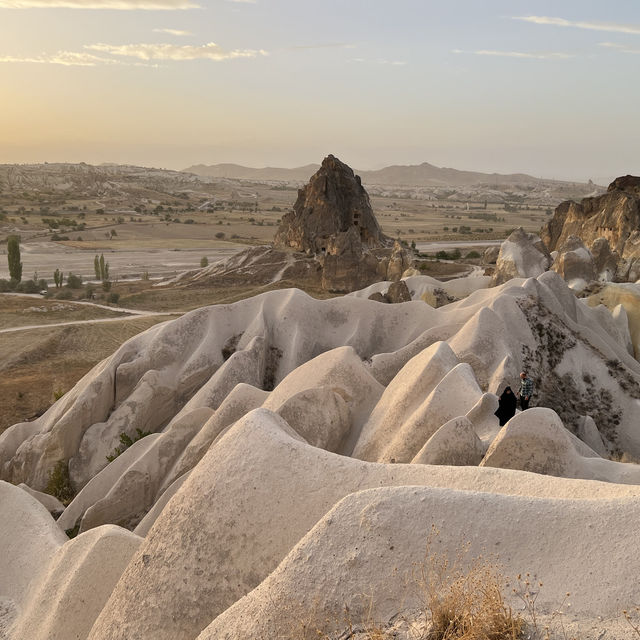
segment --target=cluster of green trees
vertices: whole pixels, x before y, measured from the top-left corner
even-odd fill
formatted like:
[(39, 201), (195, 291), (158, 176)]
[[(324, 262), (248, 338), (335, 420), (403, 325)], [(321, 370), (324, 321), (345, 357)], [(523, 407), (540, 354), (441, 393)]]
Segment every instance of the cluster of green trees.
[[(37, 272), (30, 280), (22, 280), (23, 264), (21, 260), (19, 236), (10, 236), (7, 240), (7, 254), (10, 280), (0, 279), (0, 292), (8, 292), (12, 291), (24, 293), (35, 293), (48, 292), (48, 284), (46, 280), (38, 278)], [(82, 277), (71, 272), (66, 275), (57, 267), (53, 273), (53, 281), (56, 289), (62, 289), (66, 282), (67, 289), (59, 292), (56, 297), (61, 298), (69, 298), (73, 297), (70, 290), (82, 288), (83, 282)], [(109, 264), (105, 260), (103, 255), (95, 255), (94, 266), (97, 280), (101, 280), (103, 289), (108, 292), (111, 288), (111, 282), (109, 278)], [(108, 301), (117, 303), (120, 294), (111, 293)], [(87, 297), (93, 297), (93, 287), (87, 286)]]

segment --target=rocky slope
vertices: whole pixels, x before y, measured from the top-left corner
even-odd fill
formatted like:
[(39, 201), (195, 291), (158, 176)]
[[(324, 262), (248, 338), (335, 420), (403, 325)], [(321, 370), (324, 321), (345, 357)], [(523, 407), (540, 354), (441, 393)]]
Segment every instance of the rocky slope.
[[(497, 554), (507, 576), (528, 571), (546, 584), (538, 602), (540, 612), (551, 614), (567, 590), (573, 592), (570, 622), (581, 630), (580, 638), (597, 638), (622, 609), (637, 601), (640, 552), (634, 526), (640, 514), (640, 466), (608, 460), (609, 454), (640, 456), (638, 420), (640, 365), (629, 352), (631, 342), (626, 316), (580, 302), (557, 273), (547, 272), (534, 279), (516, 279), (486, 290), (487, 279), (440, 285), (461, 299), (436, 309), (419, 300), (435, 283), (418, 275), (405, 281), (413, 301), (387, 305), (367, 299), (371, 291), (320, 302), (297, 290), (275, 291), (230, 305), (203, 308), (137, 335), (95, 368), (41, 418), (13, 426), (0, 437), (0, 547), (0, 637), (16, 639), (179, 639), (303, 637), (298, 624), (339, 632), (341, 612), (347, 605), (355, 621), (364, 619), (371, 606), (357, 594), (373, 593), (377, 617), (385, 621), (414, 604), (406, 587), (413, 566), (420, 561), (433, 525), (440, 531), (440, 552), (454, 556), (467, 543), (473, 553)], [(524, 366), (536, 381), (535, 408), (518, 414), (501, 429), (493, 413), (505, 384), (514, 386)], [(74, 496), (56, 522), (47, 511), (61, 508), (38, 494), (66, 469)], [(152, 431), (117, 455), (124, 433), (132, 440)], [(67, 542), (64, 531), (81, 534)], [(32, 492), (7, 483), (26, 483)]]
[(571, 201), (564, 202), (558, 206), (553, 217), (542, 229), (542, 239), (550, 251), (558, 250), (573, 236), (579, 237), (588, 248), (593, 249), (597, 242), (600, 246), (596, 250), (599, 254), (605, 241), (612, 252), (616, 253), (617, 270), (615, 276), (620, 281), (636, 281), (640, 276), (640, 177), (624, 176), (617, 179), (610, 184), (606, 193), (599, 196), (584, 199), (579, 203)]

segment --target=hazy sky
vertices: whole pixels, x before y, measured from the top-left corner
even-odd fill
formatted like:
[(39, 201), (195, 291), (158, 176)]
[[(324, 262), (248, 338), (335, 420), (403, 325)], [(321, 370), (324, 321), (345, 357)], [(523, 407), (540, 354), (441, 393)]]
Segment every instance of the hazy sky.
[(640, 127), (638, 123), (640, 47), (640, 2), (633, 0), (254, 0), (0, 0), (0, 162), (84, 161), (94, 163), (107, 161), (180, 168), (196, 163), (236, 162), (253, 166), (294, 166), (318, 161), (331, 152), (358, 169), (427, 162), (441, 166), (503, 172), (523, 171), (539, 176), (599, 180), (626, 173), (640, 174)]

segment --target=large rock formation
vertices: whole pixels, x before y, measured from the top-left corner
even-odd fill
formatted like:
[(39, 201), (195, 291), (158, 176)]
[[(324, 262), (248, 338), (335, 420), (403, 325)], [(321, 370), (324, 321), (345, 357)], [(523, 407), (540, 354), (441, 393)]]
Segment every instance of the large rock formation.
[[(579, 203), (568, 201), (561, 203), (556, 209), (554, 216), (543, 228), (541, 236), (550, 251), (558, 250), (572, 235), (581, 238), (585, 245), (598, 255), (602, 254), (603, 248), (601, 238), (606, 239), (612, 252), (617, 252), (619, 259), (617, 274), (619, 280), (636, 280), (640, 275), (640, 177), (627, 175), (616, 179), (609, 185), (607, 193), (595, 197), (585, 198)], [(601, 245), (596, 249), (593, 244), (598, 241)]]
[(363, 245), (369, 248), (382, 247), (385, 239), (375, 217), (366, 191), (352, 169), (331, 154), (324, 159), (320, 168), (311, 178), (308, 184), (300, 190), (292, 211), (284, 215), (280, 226), (274, 238), (274, 247), (279, 248), (286, 247), (297, 251), (318, 254), (340, 255), (355, 246)]
[(558, 251), (556, 258), (551, 268), (560, 274), (566, 282), (573, 286), (576, 281), (583, 282), (585, 285), (596, 277), (595, 266), (595, 260), (591, 253), (585, 246), (581, 239), (575, 236), (570, 236)]
[(498, 257), (492, 281), (492, 285), (502, 284), (513, 278), (524, 277), (537, 277), (546, 271), (550, 267), (552, 260), (548, 250), (537, 235), (525, 232), (521, 226), (512, 232), (510, 236), (502, 243)]
[(412, 253), (383, 234), (372, 210), (368, 195), (360, 180), (348, 166), (330, 154), (304, 188), (299, 190), (298, 198), (292, 210), (284, 215), (271, 247), (256, 247), (245, 250), (227, 260), (198, 271), (185, 274), (170, 282), (178, 286), (202, 286), (215, 279), (217, 285), (226, 284), (230, 286), (251, 284), (258, 285), (269, 284), (282, 280), (291, 280), (299, 286), (314, 287), (333, 292), (351, 292), (383, 280), (397, 281), (412, 264)]

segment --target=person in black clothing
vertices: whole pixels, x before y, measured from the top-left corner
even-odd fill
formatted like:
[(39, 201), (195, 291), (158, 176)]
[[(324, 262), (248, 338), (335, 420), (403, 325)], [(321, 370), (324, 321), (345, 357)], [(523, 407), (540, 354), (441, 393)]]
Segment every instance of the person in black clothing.
[(510, 386), (507, 386), (499, 399), (499, 406), (494, 415), (498, 416), (500, 426), (503, 426), (507, 422), (515, 415), (517, 403), (517, 399)]

